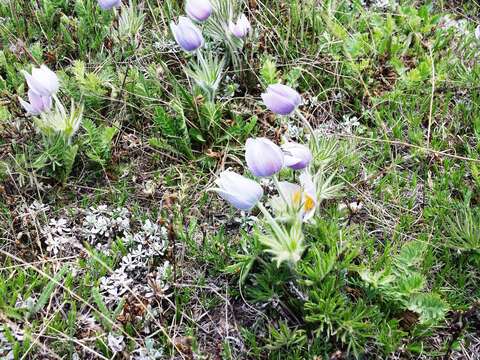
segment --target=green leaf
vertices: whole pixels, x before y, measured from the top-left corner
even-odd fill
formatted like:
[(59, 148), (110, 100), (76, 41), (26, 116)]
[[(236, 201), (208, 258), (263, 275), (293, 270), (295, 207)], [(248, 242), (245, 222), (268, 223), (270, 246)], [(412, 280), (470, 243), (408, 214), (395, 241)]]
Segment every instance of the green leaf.
[(154, 116), (153, 120), (156, 127), (166, 139), (168, 143), (174, 147), (179, 149), (181, 153), (191, 158), (193, 157), (188, 129), (186, 123), (186, 119), (183, 110), (182, 104), (176, 99), (172, 104), (172, 106), (178, 116), (174, 119), (166, 112), (164, 108), (159, 106), (154, 109)]
[(446, 311), (448, 310), (447, 304), (442, 300), (438, 294), (434, 294), (432, 293), (428, 294), (422, 293), (423, 294), (418, 294), (411, 298), (407, 306), (409, 310), (419, 314), (420, 316), (419, 320), (421, 324), (434, 324), (444, 319)]
[(278, 81), (278, 74), (275, 62), (269, 57), (265, 57), (263, 61), (262, 66), (260, 70), (260, 74), (265, 85), (266, 86), (277, 83)]
[(414, 241), (404, 244), (399, 254), (395, 258), (395, 266), (400, 270), (407, 271), (407, 272), (412, 270), (423, 262), (424, 257), (424, 253), (426, 249), (426, 243), (419, 241)]
[(27, 317), (31, 318), (39, 312), (46, 304), (49, 300), (55, 288), (61, 281), (68, 268), (65, 266), (60, 269), (60, 270), (49, 282), (44, 288), (37, 301), (32, 307), (29, 311)]

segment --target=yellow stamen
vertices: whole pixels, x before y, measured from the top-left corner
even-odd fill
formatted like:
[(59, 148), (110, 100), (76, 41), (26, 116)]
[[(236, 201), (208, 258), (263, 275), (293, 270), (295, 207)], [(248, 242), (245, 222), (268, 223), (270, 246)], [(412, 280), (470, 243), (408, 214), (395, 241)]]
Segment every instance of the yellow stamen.
[(302, 193), (299, 189), (299, 191), (296, 191), (292, 196), (292, 203), (295, 205), (299, 205), (301, 202), (302, 197)]
[(305, 193), (305, 197), (304, 208), (305, 212), (309, 212), (310, 210), (314, 209), (315, 205), (315, 203), (314, 199), (310, 196), (306, 194)]

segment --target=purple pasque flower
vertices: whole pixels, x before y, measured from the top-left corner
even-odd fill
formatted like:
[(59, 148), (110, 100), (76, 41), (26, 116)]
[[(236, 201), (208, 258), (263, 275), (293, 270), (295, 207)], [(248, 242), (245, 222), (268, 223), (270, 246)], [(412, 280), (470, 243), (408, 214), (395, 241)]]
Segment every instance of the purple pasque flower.
[(115, 7), (119, 7), (121, 5), (122, 1), (120, 0), (98, 0), (98, 3), (101, 9), (104, 10), (109, 10)]
[(213, 12), (213, 8), (209, 0), (187, 0), (185, 7), (185, 10), (188, 16), (193, 20), (200, 22), (207, 20)]
[(318, 201), (316, 193), (315, 186), (310, 174), (304, 172), (299, 176), (300, 185), (287, 182), (278, 182), (278, 188), (279, 196), (272, 198), (271, 203), (272, 208), (279, 214), (283, 214), (291, 210), (300, 216), (304, 222), (309, 220), (313, 217), (318, 206)]
[(238, 19), (236, 23), (233, 23), (231, 20), (229, 23), (229, 29), (232, 34), (238, 38), (244, 38), (249, 32), (251, 28), (251, 26), (250, 22), (247, 17), (243, 13)]
[(50, 110), (52, 105), (52, 96), (45, 96), (39, 95), (30, 89), (28, 92), (28, 96), (29, 102), (24, 101), (23, 99), (19, 98), (20, 103), (27, 113), (27, 115), (31, 115), (35, 116)]
[(294, 170), (299, 170), (303, 169), (307, 167), (311, 161), (313, 157), (311, 152), (309, 148), (305, 145), (293, 142), (288, 142), (280, 146), (284, 152), (285, 162), (285, 166), (286, 166)]
[(298, 92), (286, 85), (280, 84), (274, 84), (268, 86), (266, 92), (261, 95), (263, 101), (267, 108), (273, 112), (279, 115), (290, 115), (301, 103), (301, 98)]
[(212, 189), (221, 197), (237, 209), (246, 211), (251, 209), (256, 205), (263, 195), (263, 188), (256, 182), (232, 171), (227, 170), (220, 173), (219, 177), (214, 183), (219, 187)]
[(282, 169), (284, 165), (284, 155), (280, 147), (275, 144), (267, 138), (248, 138), (245, 147), (246, 148), (245, 157), (248, 167), (252, 174), (256, 176), (263, 177), (274, 175)]
[(57, 92), (59, 88), (59, 81), (57, 75), (52, 71), (45, 65), (41, 65), (40, 68), (33, 68), (31, 74), (23, 70), (22, 72), (25, 77), (30, 90), (36, 94), (42, 96), (51, 96)]
[(204, 42), (203, 36), (199, 28), (188, 18), (183, 16), (179, 18), (178, 24), (176, 24), (172, 21), (170, 25), (171, 30), (176, 41), (184, 50), (190, 52), (194, 51), (203, 46)]

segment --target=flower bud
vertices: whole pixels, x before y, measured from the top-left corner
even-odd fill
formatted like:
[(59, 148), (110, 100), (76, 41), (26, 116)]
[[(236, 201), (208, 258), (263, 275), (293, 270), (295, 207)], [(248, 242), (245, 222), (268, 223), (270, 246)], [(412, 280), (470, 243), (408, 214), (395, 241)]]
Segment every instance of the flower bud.
[(478, 25), (475, 30), (475, 38), (480, 41), (480, 25)]
[(280, 148), (267, 138), (248, 138), (246, 144), (246, 151), (245, 156), (247, 164), (251, 172), (256, 176), (264, 177), (273, 175), (281, 170), (284, 165), (284, 155)]
[(298, 143), (292, 142), (288, 142), (280, 146), (284, 152), (285, 162), (285, 166), (289, 167), (294, 170), (299, 170), (303, 169), (307, 167), (311, 161), (313, 157), (310, 149), (306, 146)]
[(19, 101), (23, 108), (27, 111), (27, 115), (31, 115), (35, 116), (41, 114), (42, 112), (46, 112), (50, 110), (52, 105), (52, 100), (51, 96), (42, 96), (37, 94), (29, 89), (28, 94), (29, 103), (20, 98)]
[(57, 75), (46, 66), (41, 64), (40, 68), (33, 68), (31, 74), (25, 71), (22, 71), (25, 77), (30, 90), (37, 95), (42, 96), (50, 96), (54, 94), (58, 91), (59, 87), (59, 81)]
[(251, 28), (251, 25), (247, 17), (243, 14), (238, 18), (237, 23), (233, 23), (231, 20), (229, 24), (229, 29), (232, 34), (238, 38), (243, 38), (247, 35)]
[(119, 7), (121, 5), (122, 1), (120, 0), (98, 0), (98, 3), (101, 9), (103, 10), (107, 10), (111, 9), (115, 7)]
[(178, 25), (173, 22), (170, 23), (171, 30), (177, 43), (186, 51), (191, 52), (196, 50), (204, 45), (204, 40), (201, 32), (197, 26), (189, 19), (185, 17), (180, 17), (179, 20)]
[(281, 84), (275, 84), (273, 85), (269, 85), (265, 93), (261, 95), (264, 103), (271, 111), (279, 115), (289, 115), (299, 106), (301, 102), (301, 98), (299, 94), (295, 90), (288, 86)]
[(219, 177), (215, 182), (218, 188), (212, 189), (221, 197), (230, 203), (231, 205), (240, 210), (250, 210), (255, 206), (263, 195), (263, 189), (258, 183), (239, 174), (228, 170), (222, 172)]
[(193, 20), (200, 22), (207, 20), (210, 16), (212, 14), (213, 10), (212, 6), (209, 0), (187, 0), (185, 7), (185, 10), (188, 16)]

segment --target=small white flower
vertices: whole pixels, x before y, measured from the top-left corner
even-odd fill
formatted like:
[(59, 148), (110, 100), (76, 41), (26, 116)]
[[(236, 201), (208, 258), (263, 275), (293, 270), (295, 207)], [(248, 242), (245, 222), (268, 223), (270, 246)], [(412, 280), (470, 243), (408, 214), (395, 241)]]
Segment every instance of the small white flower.
[(61, 236), (54, 236), (50, 233), (47, 233), (45, 242), (47, 245), (47, 251), (56, 255), (60, 252), (59, 251), (63, 250), (64, 238)]
[(53, 219), (51, 219), (49, 224), (53, 231), (54, 232), (61, 235), (61, 234), (70, 233), (71, 231), (72, 230), (68, 227), (67, 226), (68, 221), (64, 218), (61, 218), (57, 220)]
[(108, 345), (110, 348), (114, 353), (121, 352), (124, 348), (125, 347), (124, 340), (124, 336), (122, 335), (117, 334), (109, 333), (107, 337)]
[(143, 225), (142, 228), (143, 231), (149, 235), (154, 235), (158, 230), (158, 225), (154, 223), (147, 219)]

